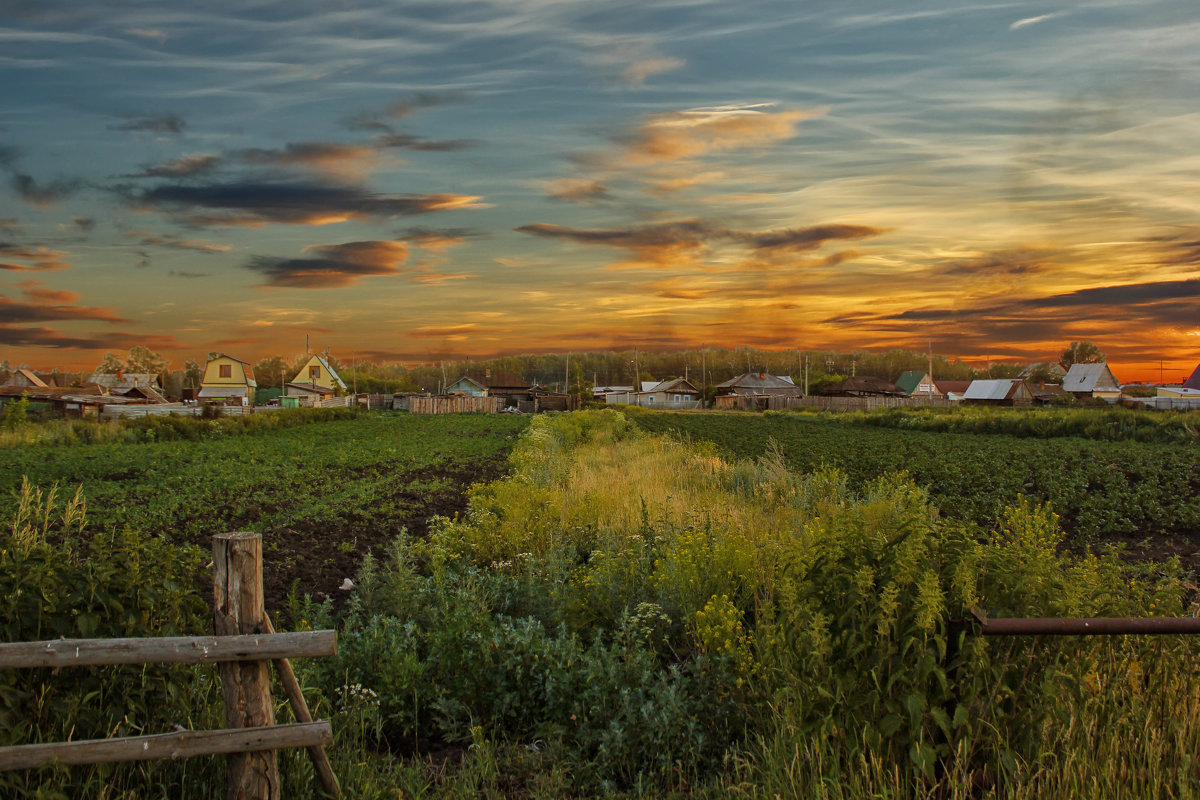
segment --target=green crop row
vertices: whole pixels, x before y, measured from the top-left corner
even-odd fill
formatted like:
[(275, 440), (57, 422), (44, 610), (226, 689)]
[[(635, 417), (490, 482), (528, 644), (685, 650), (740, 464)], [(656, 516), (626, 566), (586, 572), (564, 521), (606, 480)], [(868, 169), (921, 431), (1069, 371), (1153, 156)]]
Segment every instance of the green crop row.
[(1060, 516), (1064, 529), (1085, 539), (1099, 536), (1200, 532), (1200, 449), (1193, 445), (1098, 441), (1075, 438), (1036, 439), (999, 435), (888, 428), (849, 424), (810, 415), (690, 414), (658, 412), (631, 415), (631, 419), (644, 430), (715, 443), (724, 451), (739, 458), (757, 458), (777, 447), (789, 467), (803, 473), (834, 466), (859, 487), (888, 471), (906, 471), (918, 485), (925, 487), (943, 515), (990, 527), (1003, 509), (1023, 496), (1045, 502)]

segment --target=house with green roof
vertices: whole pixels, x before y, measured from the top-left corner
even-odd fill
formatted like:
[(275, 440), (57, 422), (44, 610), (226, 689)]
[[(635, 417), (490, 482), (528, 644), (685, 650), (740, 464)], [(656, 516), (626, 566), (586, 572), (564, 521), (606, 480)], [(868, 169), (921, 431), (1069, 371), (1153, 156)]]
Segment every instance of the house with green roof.
[(909, 396), (916, 397), (928, 397), (943, 398), (943, 393), (938, 388), (928, 371), (918, 370), (909, 370), (902, 373), (900, 377), (895, 381), (895, 386)]

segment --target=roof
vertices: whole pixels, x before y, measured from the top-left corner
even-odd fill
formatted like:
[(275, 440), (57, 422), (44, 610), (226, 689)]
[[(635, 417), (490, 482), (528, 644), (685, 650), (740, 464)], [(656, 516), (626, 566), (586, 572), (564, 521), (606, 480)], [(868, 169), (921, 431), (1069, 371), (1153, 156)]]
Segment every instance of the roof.
[(473, 384), (481, 390), (485, 391), (487, 387), (477, 380), (467, 375), (464, 375), (449, 384), (446, 388), (447, 389), (461, 383), (465, 382)]
[(1200, 365), (1198, 365), (1190, 377), (1182, 386), (1185, 388), (1200, 390)]
[(912, 395), (925, 380), (929, 375), (928, 370), (909, 370), (902, 373), (895, 382), (895, 386), (908, 395)]
[(163, 395), (153, 387), (148, 385), (136, 385), (124, 390), (117, 390), (116, 393), (120, 396), (131, 398), (140, 397), (150, 403), (159, 404), (165, 404), (167, 401)]
[(822, 395), (903, 395), (902, 391), (893, 384), (873, 376), (853, 376), (822, 390)]
[(790, 379), (761, 372), (748, 372), (717, 385), (718, 394), (767, 395), (775, 394), (784, 395), (797, 395), (801, 394), (800, 390)]
[(286, 386), (286, 388), (311, 394), (334, 394), (333, 388), (319, 384), (315, 384), (311, 382), (305, 383), (295, 383), (289, 382)]
[(935, 380), (935, 384), (939, 390), (944, 394), (964, 394), (972, 382), (968, 380), (963, 381), (949, 380)]
[(18, 385), (15, 381), (18, 376), (23, 377), (30, 387), (48, 387), (46, 383), (29, 369), (17, 369), (10, 377), (5, 385)]
[(1119, 386), (1114, 376), (1105, 361), (1096, 363), (1072, 364), (1063, 380), (1063, 389), (1068, 392), (1091, 392), (1097, 389), (1119, 391)]
[(1066, 375), (1067, 371), (1059, 362), (1053, 361), (1047, 361), (1043, 362), (1032, 362), (1017, 376), (1023, 379), (1027, 379), (1036, 371), (1043, 368), (1049, 371), (1051, 375), (1058, 378), (1062, 378)]
[(160, 384), (159, 374), (154, 373), (132, 373), (128, 372), (116, 373), (103, 373), (97, 372), (88, 377), (88, 382), (114, 389), (126, 390), (136, 386), (149, 386), (156, 389)]
[(640, 392), (647, 392), (654, 391), (656, 387), (660, 385), (661, 381), (640, 381)]
[(1016, 378), (1006, 378), (1004, 379), (985, 379), (972, 381), (963, 396), (963, 400), (1002, 400), (1009, 399), (1023, 381)]
[(251, 366), (250, 362), (244, 361), (235, 357), (222, 353), (218, 353), (213, 357), (208, 359), (208, 361), (219, 360), (217, 359), (226, 358), (241, 363), (247, 366)]
[(676, 378), (665, 380), (657, 384), (649, 391), (660, 392), (689, 393), (699, 394), (699, 390), (685, 378)]

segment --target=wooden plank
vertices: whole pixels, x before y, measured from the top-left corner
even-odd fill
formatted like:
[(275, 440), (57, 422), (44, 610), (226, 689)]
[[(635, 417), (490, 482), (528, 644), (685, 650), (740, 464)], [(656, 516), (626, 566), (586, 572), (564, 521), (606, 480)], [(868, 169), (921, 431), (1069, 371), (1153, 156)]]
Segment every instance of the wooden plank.
[(232, 636), (206, 636), (102, 639), (64, 639), (0, 644), (0, 668), (29, 668), (154, 663), (182, 663), (197, 664), (293, 657), (312, 657), (333, 655), (336, 651), (336, 630), (322, 630), (288, 633), (270, 633)]
[(0, 771), (6, 771), (34, 768), (55, 762), (66, 765), (74, 765), (144, 760), (172, 759), (206, 755), (254, 752), (332, 743), (330, 723), (320, 722), (208, 731), (185, 731), (162, 734), (106, 739), (0, 747)]
[[(262, 543), (260, 534), (246, 532), (214, 535), (214, 632), (219, 636), (266, 633), (266, 617), (263, 598)], [(228, 729), (268, 726), (275, 724), (270, 682), (270, 664), (266, 661), (224, 662), (219, 665)], [(276, 754), (271, 750), (253, 752), (232, 752), (227, 757), (227, 797), (233, 800), (280, 800), (280, 786)]]
[[(301, 723), (307, 723), (312, 721), (311, 713), (303, 696), (301, 687), (287, 658), (277, 658), (273, 662), (297, 721)], [(340, 784), (329, 761), (323, 745), (315, 745), (306, 748), (315, 770), (327, 794), (335, 798), (342, 798)], [(269, 633), (275, 632), (269, 616), (266, 619), (266, 627)]]

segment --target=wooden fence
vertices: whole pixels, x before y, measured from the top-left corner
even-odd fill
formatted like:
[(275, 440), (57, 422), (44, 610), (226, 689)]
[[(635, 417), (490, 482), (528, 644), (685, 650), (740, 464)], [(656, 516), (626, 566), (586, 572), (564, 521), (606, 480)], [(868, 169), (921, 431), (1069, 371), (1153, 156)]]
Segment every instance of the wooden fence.
[[(340, 787), (323, 748), (333, 741), (329, 722), (314, 722), (288, 658), (335, 654), (337, 632), (329, 630), (276, 634), (264, 609), (261, 535), (241, 532), (214, 536), (214, 636), (60, 640), (0, 644), (0, 668), (24, 668), (156, 663), (216, 664), (221, 677), (227, 729), (207, 731), (182, 731), (152, 735), (0, 747), (0, 771), (28, 769), (54, 763), (67, 765), (166, 759), (218, 754), (226, 755), (227, 797), (243, 800), (280, 800), (276, 749), (305, 747), (327, 794), (341, 798)], [(275, 724), (269, 662), (273, 662), (297, 720), (295, 724)]]
[(460, 395), (450, 396), (412, 396), (408, 398), (408, 412), (417, 414), (469, 413), (473, 412), (498, 413), (503, 407), (504, 399), (500, 397), (479, 397)]

